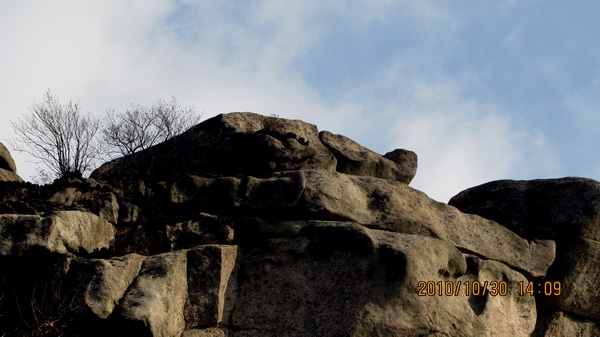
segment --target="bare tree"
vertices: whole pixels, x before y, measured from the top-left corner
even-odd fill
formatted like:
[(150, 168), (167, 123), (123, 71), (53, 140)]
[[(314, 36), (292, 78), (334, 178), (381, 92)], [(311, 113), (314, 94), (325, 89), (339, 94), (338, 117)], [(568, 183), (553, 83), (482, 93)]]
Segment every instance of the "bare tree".
[(181, 106), (176, 98), (172, 97), (170, 101), (159, 100), (154, 106), (133, 105), (123, 113), (116, 113), (112, 110), (107, 110), (105, 122), (102, 128), (102, 140), (109, 156), (120, 155), (125, 156), (138, 152), (178, 135), (199, 122), (201, 115), (196, 113), (194, 107)]
[(67, 104), (61, 104), (58, 97), (52, 95), (49, 89), (44, 95), (43, 101), (39, 103), (34, 100), (28, 114), (11, 123), (17, 136), (13, 143), (15, 150), (28, 153), (45, 165), (56, 178), (72, 174), (81, 175), (91, 169), (96, 159), (95, 136), (99, 126), (99, 120), (90, 115), (83, 115), (78, 104), (71, 101)]

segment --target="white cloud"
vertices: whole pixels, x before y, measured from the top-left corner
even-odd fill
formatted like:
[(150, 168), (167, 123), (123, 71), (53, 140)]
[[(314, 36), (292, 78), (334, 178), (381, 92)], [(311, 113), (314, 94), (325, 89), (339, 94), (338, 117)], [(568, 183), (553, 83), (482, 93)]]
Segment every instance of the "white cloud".
[[(543, 133), (519, 127), (517, 119), (509, 116), (511, 112), (473, 91), (485, 92), (479, 81), (481, 74), (476, 71), (448, 72), (448, 54), (461, 55), (468, 53), (467, 43), (459, 38), (468, 14), (431, 1), (375, 2), (262, 1), (239, 4), (209, 1), (113, 1), (100, 2), (56, 1), (13, 2), (0, 12), (0, 45), (4, 46), (0, 74), (5, 81), (0, 82), (0, 111), (0, 130), (4, 139), (11, 134), (8, 118), (14, 119), (48, 88), (65, 100), (74, 99), (86, 110), (99, 114), (106, 108), (124, 109), (131, 103), (152, 104), (158, 99), (176, 95), (182, 104), (192, 104), (208, 118), (220, 112), (251, 111), (304, 120), (336, 133), (342, 133), (377, 151), (384, 152), (399, 147), (415, 150), (421, 159), (414, 186), (442, 201), (470, 185), (508, 176), (523, 177), (536, 171), (532, 161), (552, 168), (553, 158), (547, 147)], [(344, 58), (348, 50), (327, 50), (321, 39), (331, 31), (378, 27), (368, 34), (382, 34), (390, 46), (383, 64), (369, 64), (365, 82), (348, 84), (348, 92), (328, 97), (305, 80), (296, 63), (310, 53), (321, 53), (323, 49), (336, 57)], [(14, 153), (21, 173), (26, 178), (34, 174), (34, 166), (26, 163), (26, 157)], [(517, 30), (504, 41), (521, 47), (521, 30)], [(362, 34), (358, 41), (374, 37)], [(400, 32), (407, 40), (396, 38)]]
[[(289, 69), (290, 62), (303, 53), (318, 31), (318, 27), (307, 24), (314, 10), (299, 3), (284, 5), (280, 2), (262, 2), (251, 8), (252, 14), (244, 13), (250, 21), (241, 22), (223, 17), (225, 9), (207, 2), (203, 8), (197, 8), (206, 29), (192, 34), (204, 34), (192, 42), (185, 40), (186, 36), (178, 35), (176, 29), (193, 29), (192, 23), (180, 21), (183, 27), (169, 25), (166, 19), (171, 8), (168, 2), (156, 1), (83, 3), (70, 1), (15, 7), (1, 17), (11, 29), (12, 34), (0, 34), (0, 44), (10, 46), (10, 52), (2, 55), (7, 62), (0, 65), (2, 77), (11, 79), (0, 84), (0, 109), (11, 112), (2, 116), (2, 131), (3, 139), (12, 137), (8, 119), (14, 119), (48, 88), (65, 100), (73, 99), (79, 102), (84, 110), (100, 114), (107, 107), (123, 109), (130, 103), (152, 104), (158, 99), (174, 94), (185, 104), (193, 104), (201, 111), (206, 111), (205, 119), (219, 112), (240, 111), (254, 111), (267, 114), (276, 113), (283, 117), (300, 118), (324, 127), (337, 124), (347, 108), (329, 107), (322, 104), (318, 93), (305, 86), (298, 74)], [(27, 156), (13, 153), (19, 165), (19, 173), (27, 179), (35, 174), (34, 165), (29, 164)]]
[(535, 165), (542, 165), (549, 170), (555, 165), (553, 156), (545, 146), (542, 134), (529, 132), (515, 125), (508, 115), (499, 111), (493, 104), (464, 97), (461, 86), (454, 82), (433, 84), (423, 83), (411, 85), (408, 102), (402, 106), (394, 108), (400, 110), (402, 117), (397, 118), (389, 135), (389, 142), (394, 147), (406, 148), (415, 151), (419, 157), (419, 167), (412, 186), (427, 193), (436, 200), (447, 202), (449, 198), (466, 188), (497, 179), (515, 178), (526, 179)]

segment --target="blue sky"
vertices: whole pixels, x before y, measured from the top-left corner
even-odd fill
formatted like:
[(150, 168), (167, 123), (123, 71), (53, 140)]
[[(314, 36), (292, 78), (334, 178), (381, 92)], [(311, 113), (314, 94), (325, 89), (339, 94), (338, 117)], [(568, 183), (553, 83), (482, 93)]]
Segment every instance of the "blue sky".
[[(419, 155), (419, 168), (412, 186), (443, 202), (465, 188), (496, 179), (523, 179), (582, 176), (600, 180), (600, 157), (595, 155), (600, 139), (600, 1), (509, 0), (503, 1), (436, 1), (432, 0), (378, 1), (187, 1), (149, 0), (61, 1), (5, 1), (0, 12), (0, 112), (0, 140), (10, 147), (7, 140), (13, 136), (10, 125), (49, 89), (64, 101), (78, 101), (85, 112), (102, 115), (107, 108), (126, 109), (130, 103), (149, 104), (175, 95), (182, 104), (195, 106), (205, 119), (224, 112), (249, 111), (308, 121), (322, 129), (345, 135), (377, 152), (385, 153), (399, 147), (413, 150)], [(20, 173), (26, 180), (35, 174), (36, 165), (26, 155), (13, 152)]]

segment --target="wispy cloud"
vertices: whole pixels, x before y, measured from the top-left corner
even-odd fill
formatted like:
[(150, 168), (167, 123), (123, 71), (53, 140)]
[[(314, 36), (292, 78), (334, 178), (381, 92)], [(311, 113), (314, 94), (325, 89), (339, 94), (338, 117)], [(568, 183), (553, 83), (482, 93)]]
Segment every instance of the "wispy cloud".
[[(182, 103), (193, 105), (207, 117), (228, 111), (252, 111), (305, 120), (336, 133), (342, 133), (381, 153), (400, 147), (416, 151), (421, 161), (414, 186), (443, 201), (465, 187), (498, 178), (530, 178), (573, 173), (590, 176), (590, 168), (574, 171), (564, 162), (575, 147), (588, 149), (600, 139), (592, 133), (596, 120), (598, 81), (598, 48), (593, 46), (596, 18), (588, 17), (554, 27), (552, 39), (544, 39), (544, 30), (564, 7), (545, 5), (549, 17), (535, 15), (538, 1), (506, 1), (498, 4), (412, 0), (396, 1), (280, 1), (224, 2), (183, 0), (173, 1), (151, 0), (86, 2), (62, 0), (50, 3), (42, 1), (14, 2), (4, 5), (0, 14), (0, 43), (3, 47), (0, 75), (4, 80), (0, 84), (0, 130), (4, 139), (11, 136), (9, 119), (14, 119), (48, 88), (66, 100), (78, 100), (84, 109), (100, 115), (105, 108), (125, 109), (130, 103), (148, 104), (175, 94)], [(25, 157), (15, 154), (21, 174), (26, 178), (35, 172)]]

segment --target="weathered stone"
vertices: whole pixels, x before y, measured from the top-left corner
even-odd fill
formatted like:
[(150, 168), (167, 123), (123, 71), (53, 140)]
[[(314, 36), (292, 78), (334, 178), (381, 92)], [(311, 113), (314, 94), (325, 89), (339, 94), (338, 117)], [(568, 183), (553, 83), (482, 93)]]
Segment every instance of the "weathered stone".
[(0, 168), (0, 182), (6, 181), (7, 182), (22, 182), (23, 180), (22, 178), (15, 173), (4, 169)]
[(539, 315), (536, 330), (532, 336), (535, 337), (562, 337), (566, 336), (573, 337), (595, 337), (600, 336), (600, 322), (586, 321), (574, 318), (562, 312), (558, 311), (559, 312), (544, 313)]
[(558, 245), (559, 250), (556, 261), (550, 268), (547, 276), (542, 282), (552, 282), (553, 287), (557, 281), (560, 286), (560, 296), (540, 296), (540, 301), (544, 306), (562, 310), (576, 316), (600, 321), (600, 290), (600, 247), (600, 242), (582, 238), (568, 242), (564, 242)]
[[(413, 189), (403, 183), (369, 177), (354, 176), (319, 170), (298, 171), (278, 172), (264, 178), (250, 177), (226, 184), (222, 183), (223, 178), (201, 178), (202, 183), (189, 193), (190, 197), (174, 200), (184, 200), (197, 210), (259, 214), (268, 217), (332, 220), (348, 220), (371, 227), (405, 233), (424, 235), (443, 239), (452, 243), (464, 251), (473, 253), (502, 262), (536, 276), (543, 276), (554, 259), (554, 241), (528, 241), (493, 221), (474, 215), (461, 213), (457, 209), (435, 201), (423, 193)], [(210, 195), (216, 195), (215, 199), (206, 198)]]
[(105, 319), (110, 316), (117, 304), (123, 296), (138, 274), (142, 264), (147, 257), (137, 254), (132, 254), (110, 259), (97, 259), (77, 261), (72, 268), (72, 272), (76, 274), (74, 277), (78, 278), (78, 282), (82, 287), (79, 311), (89, 312), (98, 318)]
[(69, 187), (62, 190), (58, 191), (50, 198), (50, 202), (55, 205), (60, 206), (64, 205), (65, 206), (71, 206), (75, 200), (81, 193), (77, 188), (73, 187)]
[(20, 255), (35, 248), (41, 248), (51, 252), (62, 254), (73, 254), (90, 253), (105, 248), (109, 248), (114, 239), (115, 232), (111, 224), (91, 213), (78, 211), (58, 211), (44, 218), (36, 215), (0, 215), (0, 255)]
[(102, 218), (113, 224), (117, 224), (119, 213), (119, 205), (116, 196), (111, 192), (107, 192), (95, 190), (83, 192), (74, 187), (68, 187), (59, 191), (58, 191), (51, 197), (50, 202), (57, 207), (67, 207), (88, 209), (96, 213)]
[(414, 170), (412, 163), (407, 163), (405, 159), (408, 156), (402, 156), (403, 153), (398, 150), (390, 155), (394, 160), (390, 158), (386, 158), (364, 147), (350, 139), (342, 135), (333, 134), (327, 131), (321, 131), (319, 134), (321, 142), (333, 153), (337, 160), (336, 172), (362, 176), (370, 176), (384, 179), (395, 180), (408, 184), (412, 179), (416, 172), (416, 154), (414, 158)]
[(417, 172), (418, 164), (418, 158), (416, 153), (412, 151), (403, 149), (397, 149), (392, 151), (385, 154), (384, 157), (394, 162), (398, 167), (401, 172), (404, 172), (405, 176), (404, 180), (410, 182), (415, 176)]
[(336, 159), (320, 141), (316, 126), (297, 120), (290, 120), (247, 113), (222, 114), (201, 123), (182, 134), (156, 146), (127, 157), (105, 164), (92, 173), (92, 177), (105, 179), (122, 176), (142, 175), (164, 179), (175, 176), (208, 174), (208, 173), (229, 175), (242, 174), (258, 175), (278, 171), (316, 168), (335, 171)]
[[(243, 248), (240, 270), (240, 283), (233, 313), (231, 336), (382, 336), (421, 336), (436, 332), (444, 336), (530, 336), (535, 326), (535, 302), (533, 296), (519, 296), (517, 283), (527, 281), (524, 276), (497, 262), (466, 257), (451, 245), (441, 240), (414, 235), (367, 229), (357, 224), (333, 222), (312, 222), (301, 230), (304, 236), (291, 239), (270, 239), (256, 246)], [(506, 293), (483, 296), (466, 295), (464, 287), (465, 282), (506, 282)], [(420, 281), (452, 285), (451, 295), (438, 295), (437, 290), (429, 296), (418, 296), (422, 289)], [(459, 280), (463, 287), (455, 294)]]
[(187, 296), (186, 257), (187, 251), (177, 251), (168, 253), (151, 256), (145, 260), (134, 282), (127, 291), (115, 310), (115, 318), (123, 321), (124, 329), (131, 335), (165, 337), (179, 336), (185, 328), (184, 311)]
[(561, 296), (540, 296), (540, 300), (545, 305), (582, 317), (593, 319), (600, 319), (600, 310), (597, 305), (600, 301), (600, 293), (589, 289), (599, 289), (600, 282), (600, 182), (583, 178), (562, 178), (525, 181), (500, 180), (488, 183), (463, 191), (451, 199), (450, 203), (464, 211), (480, 215), (495, 220), (530, 240), (542, 238), (556, 240), (557, 244), (556, 262), (550, 267), (546, 279), (538, 282), (559, 282), (561, 286)]
[(174, 225), (167, 225), (166, 230), (166, 239), (170, 242), (172, 250), (189, 248), (200, 245), (209, 244), (219, 244), (231, 243), (234, 238), (234, 232), (231, 226), (231, 222), (209, 214), (203, 213), (198, 215), (198, 219), (178, 223)]
[(238, 248), (234, 246), (205, 245), (189, 250), (187, 256), (188, 267), (187, 271), (188, 293), (185, 311), (186, 328), (196, 328), (206, 326), (215, 326), (228, 323), (231, 308), (235, 300), (235, 290), (237, 286), (237, 263)]
[(529, 238), (560, 240), (567, 239), (579, 236), (600, 242), (600, 182), (591, 179), (581, 178), (561, 178), (559, 179), (544, 179), (524, 181), (505, 180), (493, 181), (462, 191), (451, 199), (449, 203), (464, 212), (476, 214), (498, 222), (524, 237)]
[(16, 174), (17, 170), (16, 165), (9, 151), (4, 144), (0, 143), (0, 169), (2, 169)]

